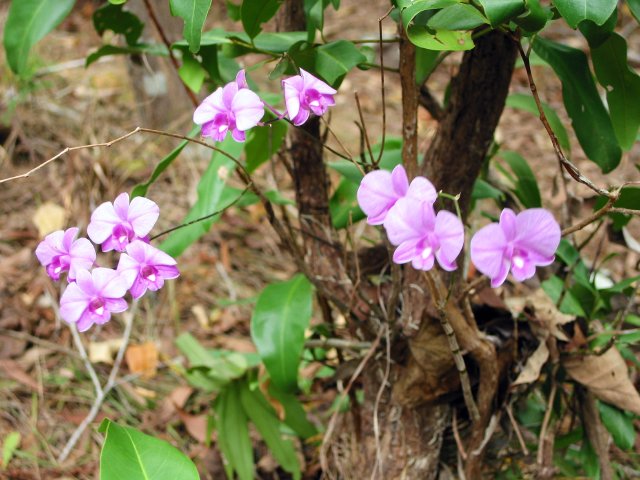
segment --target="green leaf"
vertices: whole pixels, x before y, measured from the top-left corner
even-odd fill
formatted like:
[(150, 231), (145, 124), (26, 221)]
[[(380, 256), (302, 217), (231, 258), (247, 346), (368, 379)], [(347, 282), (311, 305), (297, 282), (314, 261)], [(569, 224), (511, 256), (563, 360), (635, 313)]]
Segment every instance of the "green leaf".
[(184, 84), (188, 86), (196, 94), (200, 91), (207, 73), (207, 72), (191, 52), (183, 52), (182, 60), (182, 64), (179, 69), (178, 73)]
[(116, 5), (118, 5), (126, 3), (127, 0), (109, 0), (109, 3)]
[(474, 183), (472, 194), (472, 199), (476, 200), (485, 199), (493, 199), (497, 201), (501, 201), (504, 200), (505, 196), (503, 192), (479, 177)]
[(245, 145), (246, 167), (250, 174), (275, 154), (280, 148), (286, 136), (288, 124), (283, 121), (276, 121), (265, 126), (252, 128), (247, 135), (247, 140)]
[(164, 45), (156, 44), (138, 44), (134, 46), (126, 46), (104, 45), (100, 47), (95, 51), (88, 55), (85, 62), (85, 67), (87, 67), (98, 60), (102, 57), (113, 55), (124, 55), (147, 54), (157, 56), (168, 56), (168, 51)]
[(539, 0), (525, 0), (525, 4), (526, 12), (513, 20), (518, 26), (522, 28), (525, 34), (532, 34), (536, 33), (544, 28), (551, 15), (550, 11), (542, 7)]
[(318, 432), (315, 426), (308, 420), (306, 412), (303, 406), (300, 402), (295, 394), (287, 393), (280, 391), (273, 384), (269, 384), (269, 394), (277, 400), (284, 407), (285, 413), (285, 417), (284, 421), (294, 432), (305, 440), (317, 435)]
[(495, 27), (519, 15), (525, 11), (524, 0), (478, 0), (483, 9), (486, 16), (493, 27)]
[(640, 105), (637, 101), (640, 97), (640, 76), (627, 64), (627, 44), (623, 37), (614, 33), (608, 37), (606, 41), (596, 48), (591, 49), (593, 65), (599, 83), (606, 89), (607, 101), (614, 130), (622, 148), (629, 151), (634, 144), (640, 125)]
[[(385, 140), (385, 146), (379, 166), (382, 169), (391, 171), (396, 166), (402, 162), (402, 139), (398, 137), (387, 137)], [(353, 183), (359, 185), (363, 177), (361, 172), (353, 162), (346, 160), (340, 160), (328, 163), (328, 166), (341, 174), (346, 179)], [(380, 143), (372, 146), (372, 153), (374, 158), (378, 159), (381, 147)]]
[[(626, 187), (621, 190), (618, 200), (614, 203), (614, 207), (631, 209), (636, 210), (640, 210), (640, 188), (634, 187)], [(619, 213), (609, 213), (608, 215), (613, 221), (613, 228), (617, 231), (621, 230), (630, 220), (632, 216)], [(604, 197), (599, 197), (594, 206), (594, 210), (597, 210), (603, 207), (606, 203), (607, 199)]]
[(626, 2), (628, 6), (630, 11), (637, 21), (640, 21), (640, 0), (627, 0)]
[[(222, 197), (227, 178), (236, 167), (235, 163), (225, 156), (214, 151), (209, 165), (199, 182), (197, 187), (198, 199), (182, 222), (185, 223), (196, 220), (221, 209), (230, 203), (229, 201), (223, 203)], [(173, 257), (177, 257), (193, 243), (208, 231), (213, 223), (218, 220), (219, 215), (196, 223), (172, 232), (159, 247)], [(243, 144), (235, 142), (229, 135), (224, 141), (218, 144), (218, 148), (237, 158), (243, 148)]]
[(291, 440), (282, 438), (281, 430), (281, 423), (272, 408), (259, 390), (251, 391), (246, 382), (242, 384), (240, 392), (240, 399), (245, 412), (256, 427), (260, 435), (265, 442), (270, 452), (281, 467), (292, 475), (295, 480), (299, 480), (301, 476), (300, 464), (297, 457), (296, 450)]
[(603, 424), (611, 434), (616, 445), (623, 450), (630, 450), (635, 444), (636, 433), (634, 428), (633, 419), (617, 408), (603, 402), (598, 402), (598, 406)]
[(618, 15), (617, 7), (607, 21), (602, 25), (597, 25), (593, 22), (589, 20), (586, 20), (580, 23), (578, 28), (587, 40), (591, 49), (600, 46), (603, 42), (607, 40), (616, 27)]
[(276, 13), (282, 4), (282, 0), (243, 0), (241, 7), (241, 15), (243, 27), (246, 33), (252, 38), (256, 37), (262, 30), (261, 24), (271, 19)]
[(554, 0), (553, 3), (557, 10), (572, 28), (576, 28), (581, 21), (586, 20), (590, 20), (599, 25), (604, 24), (610, 16), (617, 4), (617, 0)]
[(12, 431), (6, 435), (3, 441), (2, 454), (2, 468), (5, 469), (7, 468), (15, 452), (18, 448), (20, 444), (21, 438), (21, 434), (17, 431)]
[(444, 8), (431, 17), (427, 22), (427, 27), (438, 30), (470, 30), (489, 22), (478, 9), (468, 4), (459, 3)]
[(248, 428), (248, 420), (240, 399), (240, 386), (238, 382), (233, 382), (219, 394), (214, 403), (217, 419), (218, 445), (230, 469), (227, 477), (234, 478), (232, 472), (236, 472), (239, 480), (250, 480), (254, 479), (253, 450)]
[(361, 220), (366, 216), (359, 207), (356, 196), (359, 185), (343, 178), (339, 185), (331, 197), (329, 205), (331, 217), (333, 225), (336, 229), (343, 229)]
[(430, 50), (418, 47), (416, 47), (416, 84), (420, 86), (423, 84), (433, 71), (436, 66), (439, 56), (441, 52), (434, 50)]
[(270, 375), (271, 380), (276, 387), (286, 392), (291, 392), (297, 389), (298, 368), (304, 344), (304, 334), (309, 325), (312, 311), (312, 286), (303, 274), (298, 274), (288, 281), (276, 283), (267, 286), (261, 293), (257, 301), (251, 320), (251, 337)]
[(533, 172), (524, 158), (515, 152), (509, 151), (501, 151), (499, 154), (507, 163), (515, 175), (516, 179), (514, 193), (521, 202), (525, 208), (537, 208), (542, 206), (540, 193), (538, 188), (537, 181)]
[(200, 49), (202, 30), (209, 11), (211, 6), (212, 0), (170, 0), (171, 15), (178, 16), (183, 19), (184, 23), (183, 35), (189, 45), (189, 48), (192, 53), (197, 53)]
[[(563, 280), (557, 276), (554, 275), (541, 283), (541, 287), (554, 303), (558, 303), (565, 289)], [(560, 304), (559, 309), (562, 313), (579, 316), (587, 316), (579, 301), (574, 296), (571, 291), (565, 291)]]
[[(183, 140), (178, 146), (158, 163), (154, 169), (150, 177), (146, 182), (136, 185), (132, 191), (131, 196), (132, 198), (146, 195), (148, 189), (171, 164), (179, 155), (189, 142), (187, 140)], [(189, 138), (197, 133), (201, 127), (196, 124), (188, 134)]]
[(365, 62), (366, 58), (353, 43), (343, 40), (338, 41), (329, 43), (316, 47), (309, 47), (301, 50), (294, 47), (288, 53), (293, 59), (297, 66), (309, 71), (320, 77), (336, 89), (349, 71), (360, 63)]
[(12, 71), (19, 75), (25, 74), (29, 53), (32, 47), (47, 34), (55, 28), (70, 12), (76, 0), (13, 0), (10, 5), (8, 16), (5, 23), (3, 40), (7, 61)]
[(134, 14), (128, 11), (124, 10), (122, 4), (115, 5), (111, 4), (107, 4), (96, 10), (93, 15), (93, 22), (96, 32), (101, 36), (105, 31), (110, 30), (117, 34), (123, 35), (128, 46), (136, 46), (144, 28), (144, 23)]
[[(549, 105), (543, 102), (542, 107), (552, 129), (557, 138), (560, 145), (566, 153), (570, 153), (571, 147), (568, 134), (562, 122), (553, 108)], [(530, 113), (539, 116), (538, 108), (532, 95), (515, 93), (508, 96), (506, 102), (507, 106), (529, 112)]]
[(104, 419), (98, 430), (104, 434), (105, 438), (100, 457), (100, 480), (163, 480), (196, 480), (200, 478), (196, 468), (189, 458), (167, 442), (147, 435), (130, 427), (121, 426), (108, 419)]
[(539, 56), (550, 64), (562, 82), (563, 88), (563, 100), (577, 137), (586, 155), (600, 167), (604, 173), (610, 172), (620, 163), (621, 153), (611, 121), (596, 88), (588, 64), (586, 55), (580, 50), (545, 39), (537, 36), (532, 46)]

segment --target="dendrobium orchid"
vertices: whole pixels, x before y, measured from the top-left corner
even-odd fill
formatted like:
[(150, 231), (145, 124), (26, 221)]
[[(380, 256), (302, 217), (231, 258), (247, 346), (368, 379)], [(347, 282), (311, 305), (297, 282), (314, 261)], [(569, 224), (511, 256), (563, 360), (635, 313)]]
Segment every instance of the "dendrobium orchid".
[(379, 225), (384, 223), (387, 214), (399, 199), (407, 195), (418, 201), (426, 201), (433, 204), (437, 198), (437, 192), (431, 183), (424, 177), (417, 177), (409, 184), (406, 172), (402, 165), (398, 165), (390, 172), (383, 170), (377, 170), (367, 173), (362, 180), (357, 192), (357, 200), (362, 210), (367, 216), (367, 222), (372, 225)]
[(319, 79), (302, 69), (300, 69), (300, 74), (283, 80), (282, 83), (284, 93), (287, 115), (294, 125), (299, 126), (306, 122), (311, 113), (321, 117), (327, 111), (328, 107), (335, 104), (334, 95), (338, 92), (323, 81)]
[(429, 270), (433, 267), (435, 259), (445, 271), (454, 271), (457, 267), (455, 260), (460, 253), (464, 245), (464, 228), (457, 216), (450, 212), (442, 210), (436, 214), (433, 207), (433, 202), (417, 200), (408, 195), (397, 201), (387, 214), (384, 224), (389, 240), (392, 244), (398, 246), (393, 255), (393, 262), (401, 264), (411, 262), (412, 266), (419, 270)]
[(95, 247), (85, 238), (76, 239), (79, 229), (74, 227), (63, 231), (62, 230), (54, 232), (46, 236), (36, 249), (35, 253), (39, 261), (46, 269), (47, 273), (53, 280), (58, 281), (64, 272), (68, 272), (68, 281), (74, 281), (80, 270), (87, 270), (92, 267), (96, 259)]
[(124, 251), (127, 245), (135, 239), (143, 239), (152, 229), (159, 216), (159, 208), (156, 203), (144, 197), (135, 197), (130, 204), (128, 193), (121, 193), (113, 203), (106, 202), (97, 207), (91, 217), (91, 221), (87, 228), (87, 233), (91, 240), (97, 244), (101, 244), (104, 252), (115, 250), (119, 252)]
[(121, 255), (117, 269), (134, 299), (140, 298), (148, 289), (152, 291), (157, 291), (163, 286), (165, 279), (173, 279), (179, 277), (179, 272), (174, 259), (164, 252), (144, 242), (137, 240), (126, 246), (126, 252)]
[(550, 265), (555, 260), (555, 253), (559, 245), (561, 237), (561, 231), (558, 223), (550, 212), (541, 208), (534, 208), (523, 211), (516, 215), (511, 209), (504, 209), (501, 214), (499, 222), (490, 224), (479, 230), (473, 237), (470, 245), (471, 259), (478, 270), (489, 277), (493, 288), (502, 285), (510, 270), (517, 281), (524, 281), (534, 276), (536, 267)]
[(65, 290), (60, 300), (60, 315), (68, 323), (75, 323), (80, 332), (86, 331), (94, 324), (103, 324), (109, 321), (112, 313), (124, 312), (128, 307), (127, 302), (122, 298), (128, 290), (125, 283), (118, 272), (112, 269), (104, 268), (94, 268), (91, 272), (84, 270), (79, 271), (75, 283), (70, 283)]
[(223, 87), (220, 87), (205, 99), (196, 109), (193, 116), (194, 123), (202, 126), (202, 136), (211, 138), (215, 141), (221, 141), (225, 139), (228, 132), (231, 131), (232, 137), (238, 142), (244, 142), (246, 138), (245, 132), (259, 123), (264, 114), (264, 104), (260, 99), (257, 94), (250, 90), (246, 81), (244, 69), (238, 73), (235, 81), (229, 83)]

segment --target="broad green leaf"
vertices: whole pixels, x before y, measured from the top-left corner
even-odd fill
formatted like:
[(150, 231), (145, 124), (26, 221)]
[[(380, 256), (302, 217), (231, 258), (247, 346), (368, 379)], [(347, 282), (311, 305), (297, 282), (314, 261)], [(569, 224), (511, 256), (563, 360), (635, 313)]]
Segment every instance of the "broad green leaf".
[(425, 48), (416, 47), (416, 83), (420, 86), (423, 84), (433, 71), (435, 67), (440, 54), (440, 51), (424, 49)]
[(110, 30), (117, 34), (123, 35), (128, 46), (136, 46), (144, 28), (144, 23), (134, 14), (124, 9), (122, 4), (115, 5), (111, 4), (106, 4), (94, 12), (93, 17), (94, 28), (99, 35), (102, 35), (105, 31)]
[(178, 73), (184, 84), (188, 86), (196, 95), (200, 90), (204, 82), (207, 72), (200, 63), (190, 51), (184, 51), (182, 58), (182, 64), (179, 69)]
[(271, 19), (276, 13), (282, 4), (282, 0), (243, 0), (241, 7), (241, 17), (243, 26), (245, 31), (250, 38), (255, 38), (262, 30), (261, 24)]
[[(148, 189), (157, 179), (171, 164), (179, 155), (189, 142), (187, 140), (183, 140), (178, 146), (158, 163), (154, 169), (150, 177), (146, 182), (136, 185), (132, 191), (131, 196), (132, 198), (146, 195)], [(194, 135), (200, 130), (200, 126), (195, 125), (187, 136), (191, 137)]]
[(203, 26), (211, 6), (212, 0), (170, 0), (171, 15), (181, 17), (184, 22), (183, 36), (189, 44), (189, 48), (192, 53), (197, 53), (200, 48), (202, 32)]
[(225, 468), (229, 467), (227, 471), (229, 479), (234, 478), (232, 472), (236, 472), (239, 480), (252, 480), (254, 476), (253, 450), (248, 428), (248, 419), (241, 402), (240, 395), (240, 382), (233, 382), (219, 394), (215, 401), (214, 406), (217, 418), (218, 445), (226, 461)]
[[(379, 166), (382, 169), (391, 171), (396, 166), (402, 162), (402, 139), (398, 137), (387, 137), (385, 140), (385, 146)], [(346, 179), (353, 183), (359, 185), (363, 177), (359, 168), (350, 161), (346, 160), (340, 160), (328, 163), (328, 166), (341, 174)], [(372, 146), (372, 152), (374, 159), (378, 158), (381, 148), (381, 144), (376, 144)]]
[(514, 192), (525, 208), (537, 208), (542, 206), (540, 193), (538, 188), (537, 181), (533, 172), (524, 158), (517, 153), (512, 151), (501, 151), (498, 155), (505, 160), (516, 177)]
[(617, 408), (606, 403), (602, 402), (598, 402), (599, 409), (601, 418), (604, 425), (612, 436), (615, 443), (621, 450), (629, 450), (634, 446), (635, 442), (636, 434), (632, 417), (628, 416)]
[(293, 59), (297, 66), (316, 74), (334, 87), (337, 88), (347, 73), (353, 68), (362, 62), (366, 62), (366, 58), (353, 43), (343, 40), (328, 43), (317, 47), (309, 47), (301, 50), (294, 48), (288, 52)]
[(270, 375), (272, 383), (278, 388), (286, 392), (291, 392), (297, 389), (298, 368), (304, 344), (304, 335), (310, 321), (312, 310), (312, 296), (313, 290), (311, 284), (302, 274), (298, 274), (288, 281), (270, 284), (261, 293), (256, 304), (251, 321), (251, 337)]
[(157, 56), (168, 56), (168, 51), (164, 45), (156, 44), (141, 44), (143, 43), (132, 46), (126, 46), (104, 45), (100, 47), (95, 51), (88, 55), (85, 62), (85, 67), (87, 67), (98, 60), (102, 57), (113, 55), (123, 55), (146, 54)]
[(513, 20), (522, 29), (525, 34), (533, 34), (543, 29), (552, 15), (550, 11), (542, 7), (539, 0), (524, 0), (526, 11), (518, 17)]
[(3, 440), (2, 449), (2, 468), (5, 469), (7, 468), (14, 454), (18, 448), (20, 444), (21, 438), (21, 434), (17, 431), (12, 431), (7, 434)]
[(126, 3), (127, 0), (109, 0), (109, 3), (116, 5), (118, 5)]
[(586, 20), (580, 23), (578, 28), (583, 35), (588, 41), (590, 48), (593, 49), (599, 46), (607, 40), (614, 30), (616, 26), (618, 17), (617, 7), (607, 21), (602, 25), (597, 25), (593, 22), (589, 20)]
[(586, 317), (587, 316), (582, 306), (572, 293), (571, 291), (565, 291), (564, 281), (555, 274), (548, 279), (542, 282), (541, 287), (554, 303), (558, 303), (562, 297), (559, 309), (561, 312), (566, 314)]
[(637, 21), (640, 21), (640, 0), (627, 0), (626, 3), (628, 6), (630, 11)]
[[(631, 209), (636, 210), (640, 210), (640, 188), (634, 187), (626, 187), (621, 190), (618, 200), (614, 203), (614, 207)], [(609, 213), (608, 215), (613, 221), (613, 229), (616, 231), (620, 231), (631, 220), (631, 216), (629, 215), (618, 213)], [(603, 207), (606, 203), (607, 199), (604, 197), (599, 197), (594, 206), (594, 210), (597, 210)]]
[(298, 460), (296, 450), (293, 443), (290, 439), (283, 438), (281, 431), (281, 423), (274, 411), (258, 388), (252, 392), (246, 382), (241, 385), (240, 398), (243, 408), (249, 418), (253, 423), (276, 461), (283, 469), (291, 474), (295, 480), (299, 480), (301, 476), (300, 464)]
[(440, 10), (427, 21), (427, 27), (437, 30), (470, 30), (489, 22), (478, 9), (468, 4), (459, 3), (444, 8)]
[(231, 20), (236, 21), (241, 21), (241, 6), (242, 0), (239, 5), (230, 0), (226, 0), (227, 15)]
[(333, 194), (330, 200), (329, 207), (333, 226), (337, 229), (342, 229), (356, 223), (361, 220), (366, 216), (359, 207), (356, 196), (358, 188), (358, 184), (352, 182), (345, 178), (343, 178), (338, 187)]
[(581, 21), (586, 20), (590, 20), (599, 25), (605, 23), (617, 5), (617, 0), (553, 0), (554, 5), (562, 16), (572, 28), (576, 28)]
[(104, 434), (105, 438), (100, 457), (100, 480), (196, 480), (200, 478), (196, 468), (189, 458), (167, 442), (142, 433), (132, 428), (119, 425), (108, 419), (104, 419), (98, 430)]
[(246, 165), (247, 170), (251, 173), (275, 154), (280, 148), (286, 136), (288, 124), (282, 121), (276, 121), (265, 126), (252, 128), (247, 135), (247, 140), (245, 145)]
[(640, 81), (640, 76), (627, 64), (627, 44), (623, 37), (615, 33), (610, 35), (606, 41), (596, 48), (591, 49), (593, 65), (599, 83), (605, 88), (610, 115), (616, 136), (623, 150), (630, 150), (634, 143), (640, 126)]
[(476, 200), (485, 199), (493, 199), (499, 201), (504, 200), (505, 194), (500, 190), (478, 177), (474, 183), (472, 194), (472, 199)]
[(322, 31), (324, 26), (324, 11), (327, 4), (327, 0), (304, 0), (304, 9), (306, 20), (308, 34), (307, 39), (308, 42), (313, 43), (316, 30)]
[[(567, 132), (562, 122), (553, 108), (547, 104), (543, 102), (542, 107), (552, 129), (557, 138), (560, 145), (566, 154), (571, 152), (571, 146)], [(526, 111), (539, 117), (539, 112), (534, 99), (532, 95), (515, 93), (509, 95), (506, 101), (506, 105), (510, 107)]]
[(493, 27), (495, 27), (519, 15), (525, 11), (524, 0), (478, 0), (483, 9), (486, 16)]
[(13, 0), (10, 5), (8, 16), (5, 23), (3, 40), (7, 61), (12, 71), (19, 75), (24, 74), (27, 64), (30, 50), (35, 44), (62, 22), (72, 9), (76, 0)]
[[(230, 159), (218, 152), (214, 152), (208, 167), (199, 182), (197, 187), (198, 199), (184, 219), (182, 223), (193, 221), (222, 209), (231, 202), (223, 203), (221, 199), (228, 176), (231, 175), (236, 165)], [(220, 217), (216, 216), (193, 224), (170, 233), (166, 240), (159, 247), (173, 257), (177, 257), (193, 243), (208, 231), (213, 223)], [(243, 148), (243, 144), (235, 142), (229, 135), (224, 141), (218, 144), (218, 148), (237, 158)]]
[(269, 384), (269, 394), (279, 402), (283, 407), (285, 411), (285, 417), (284, 422), (299, 436), (305, 440), (314, 436), (318, 433), (316, 427), (308, 420), (306, 412), (300, 401), (295, 394), (287, 393), (280, 391), (273, 384)]
[(563, 84), (563, 100), (577, 137), (587, 157), (599, 165), (604, 173), (610, 172), (619, 164), (621, 157), (621, 151), (608, 113), (604, 106), (596, 88), (585, 54), (580, 50), (545, 39), (537, 36), (532, 46), (539, 56), (551, 65)]

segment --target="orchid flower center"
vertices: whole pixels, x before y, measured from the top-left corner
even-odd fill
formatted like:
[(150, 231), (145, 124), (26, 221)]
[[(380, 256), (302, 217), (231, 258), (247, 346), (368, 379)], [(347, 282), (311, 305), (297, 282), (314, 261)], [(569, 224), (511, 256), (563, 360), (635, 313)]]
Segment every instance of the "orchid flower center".
[(430, 257), (433, 251), (433, 249), (431, 246), (427, 246), (422, 252), (421, 254), (422, 258), (426, 260), (427, 259)]
[(112, 232), (112, 235), (115, 241), (123, 248), (132, 241), (135, 235), (134, 234), (133, 229), (126, 225), (121, 223), (115, 226)]
[(305, 91), (305, 101), (308, 106), (315, 108), (322, 107), (322, 99), (321, 95), (317, 90), (313, 89), (309, 89)]
[(48, 264), (47, 270), (49, 274), (54, 280), (58, 280), (62, 272), (69, 270), (70, 264), (68, 255), (59, 255), (54, 257), (49, 265)]
[(157, 273), (158, 275), (157, 269), (152, 266), (146, 265), (141, 269), (141, 276), (150, 282), (155, 282), (157, 279)]
[(97, 298), (92, 299), (90, 303), (89, 304), (89, 308), (90, 312), (96, 315), (101, 316), (104, 314), (105, 310), (105, 300), (99, 297), (95, 297)]
[(514, 255), (512, 261), (513, 259), (513, 262), (514, 266), (520, 269), (524, 267), (524, 262), (525, 264), (524, 258), (518, 255)]

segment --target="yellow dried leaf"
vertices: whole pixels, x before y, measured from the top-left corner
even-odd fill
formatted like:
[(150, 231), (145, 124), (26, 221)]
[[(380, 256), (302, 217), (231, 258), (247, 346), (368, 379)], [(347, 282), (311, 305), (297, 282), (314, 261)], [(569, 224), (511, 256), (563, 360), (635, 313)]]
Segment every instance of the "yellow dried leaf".
[(546, 342), (542, 341), (532, 355), (528, 358), (524, 367), (512, 385), (517, 385), (531, 383), (537, 380), (540, 375), (541, 369), (548, 359), (549, 355), (549, 351)]
[(139, 373), (144, 378), (152, 378), (157, 372), (157, 367), (159, 359), (159, 355), (158, 350), (154, 342), (150, 341), (140, 345), (132, 345), (127, 348), (125, 355), (125, 359), (129, 368), (132, 373)]
[(54, 231), (60, 230), (64, 227), (66, 219), (66, 210), (62, 207), (56, 204), (50, 202), (46, 202), (37, 209), (32, 219), (39, 232), (42, 237)]
[(90, 342), (88, 348), (88, 355), (91, 363), (103, 363), (111, 365), (113, 363), (115, 355), (121, 345), (123, 340), (120, 338), (99, 342)]

